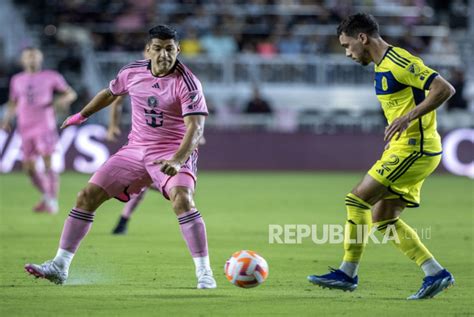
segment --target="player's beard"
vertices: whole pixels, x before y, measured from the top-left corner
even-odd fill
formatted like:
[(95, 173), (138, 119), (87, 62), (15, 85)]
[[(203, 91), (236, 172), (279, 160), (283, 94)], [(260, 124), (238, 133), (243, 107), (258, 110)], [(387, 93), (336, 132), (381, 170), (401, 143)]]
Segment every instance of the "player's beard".
[(368, 66), (372, 61), (370, 54), (366, 51), (365, 50), (361, 57), (360, 62), (362, 66)]
[(41, 69), (41, 65), (35, 64), (28, 64), (23, 67), (29, 72), (37, 72)]
[(158, 68), (160, 73), (167, 73), (171, 70), (172, 66), (173, 66), (172, 61), (168, 60), (164, 61), (159, 61), (157, 62)]

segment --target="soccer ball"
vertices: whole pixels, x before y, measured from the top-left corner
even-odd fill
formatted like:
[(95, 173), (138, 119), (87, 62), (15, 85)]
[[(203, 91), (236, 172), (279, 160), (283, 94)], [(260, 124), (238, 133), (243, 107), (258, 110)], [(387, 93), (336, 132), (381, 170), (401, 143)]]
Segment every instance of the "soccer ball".
[(248, 250), (242, 250), (236, 252), (226, 261), (224, 269), (226, 277), (231, 283), (239, 287), (246, 288), (253, 288), (263, 283), (268, 276), (269, 269), (266, 260), (255, 252)]

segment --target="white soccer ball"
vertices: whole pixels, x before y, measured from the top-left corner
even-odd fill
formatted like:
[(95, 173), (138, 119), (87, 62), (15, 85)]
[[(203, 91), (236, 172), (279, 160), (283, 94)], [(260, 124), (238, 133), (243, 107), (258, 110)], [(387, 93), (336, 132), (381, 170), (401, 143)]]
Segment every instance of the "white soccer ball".
[(268, 277), (269, 269), (268, 265), (265, 259), (253, 251), (247, 250), (242, 250), (234, 253), (226, 262), (224, 269), (226, 277), (231, 283), (239, 287), (246, 288), (253, 288), (263, 283), (266, 279)]

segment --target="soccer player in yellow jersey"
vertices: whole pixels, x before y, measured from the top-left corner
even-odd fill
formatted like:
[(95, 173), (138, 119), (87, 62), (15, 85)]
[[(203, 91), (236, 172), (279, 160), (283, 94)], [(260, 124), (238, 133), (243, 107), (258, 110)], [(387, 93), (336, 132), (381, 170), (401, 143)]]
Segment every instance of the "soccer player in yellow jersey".
[(347, 17), (340, 24), (337, 31), (340, 43), (345, 50), (346, 56), (365, 66), (373, 62), (375, 66), (375, 91), (383, 109), (388, 125), (385, 131), (386, 150), (364, 178), (345, 198), (347, 217), (344, 245), (345, 254), (341, 266), (324, 275), (312, 275), (308, 277), (310, 282), (323, 287), (354, 291), (358, 284), (357, 273), (361, 257), (367, 241), (367, 229), (373, 227), (387, 236), (401, 252), (416, 263), (424, 271), (425, 275), (421, 288), (407, 299), (431, 298), (455, 283), (453, 275), (441, 266), (420, 240), (416, 232), (399, 217), (405, 207), (418, 207), (420, 202), (420, 192), (423, 182), (436, 168), (440, 162), (442, 150), (440, 137), (436, 129), (436, 109), (455, 93), (454, 87), (434, 70), (424, 65), (423, 61), (402, 48), (391, 46), (381, 38), (376, 20), (369, 14), (359, 13)]

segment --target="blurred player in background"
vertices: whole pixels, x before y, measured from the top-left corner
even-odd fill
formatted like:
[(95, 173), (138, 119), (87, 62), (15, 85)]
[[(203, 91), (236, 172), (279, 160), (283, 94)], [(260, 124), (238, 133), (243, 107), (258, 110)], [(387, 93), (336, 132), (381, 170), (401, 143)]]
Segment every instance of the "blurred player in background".
[(115, 79), (110, 82), (109, 88), (101, 91), (87, 104), (81, 112), (70, 117), (63, 123), (63, 127), (80, 124), (92, 114), (109, 105), (120, 95), (130, 94), (132, 107), (132, 129), (129, 135), (129, 142), (103, 164), (92, 177), (84, 189), (79, 192), (75, 207), (71, 211), (65, 222), (58, 251), (55, 258), (40, 265), (28, 264), (24, 267), (30, 274), (61, 284), (67, 280), (70, 263), (81, 242), (91, 228), (95, 212), (100, 205), (112, 197), (127, 201), (144, 187), (153, 184), (158, 188), (165, 198), (170, 199), (174, 211), (177, 216), (181, 231), (194, 261), (198, 281), (197, 288), (217, 288), (210, 265), (205, 224), (193, 201), (197, 167), (197, 147), (203, 134), (205, 118), (208, 113), (200, 81), (176, 58), (180, 51), (176, 31), (168, 26), (160, 25), (150, 30), (147, 45), (147, 53), (151, 60), (140, 60), (129, 64), (122, 68)]
[[(28, 47), (21, 52), (21, 61), (24, 71), (13, 76), (10, 83), (10, 94), (8, 104), (9, 106), (3, 121), (2, 128), (11, 131), (11, 122), (16, 115), (17, 119), (17, 129), (22, 141), (23, 168), (28, 174), (33, 184), (42, 194), (42, 200), (32, 209), (37, 212), (57, 213), (58, 209), (57, 197), (59, 185), (59, 176), (51, 167), (51, 157), (58, 141), (58, 137), (54, 107), (68, 110), (70, 104), (76, 100), (77, 96), (74, 90), (68, 85), (63, 77), (56, 71), (42, 69), (43, 55), (38, 48)], [(44, 161), (44, 172), (37, 171), (35, 164), (39, 155)], [(54, 99), (54, 92), (60, 94)]]
[(346, 197), (347, 220), (344, 244), (345, 254), (340, 268), (325, 275), (312, 275), (308, 277), (310, 282), (325, 287), (353, 291), (358, 285), (357, 273), (361, 257), (367, 241), (367, 235), (360, 237), (360, 226), (369, 227), (373, 226), (383, 234), (388, 233), (395, 239), (395, 246), (424, 270), (425, 276), (420, 290), (407, 299), (431, 298), (455, 283), (453, 276), (437, 262), (412, 228), (398, 217), (406, 207), (418, 207), (420, 202), (420, 193), (423, 182), (436, 168), (440, 162), (442, 153), (441, 140), (436, 127), (436, 109), (455, 93), (454, 87), (435, 71), (424, 65), (423, 61), (402, 48), (391, 46), (380, 37), (378, 23), (371, 15), (359, 13), (348, 17), (341, 22), (337, 31), (341, 45), (345, 48), (346, 56), (365, 66), (373, 62), (375, 66), (375, 90), (389, 125), (385, 131), (385, 139), (388, 143), (382, 157), (373, 166), (365, 177)]

